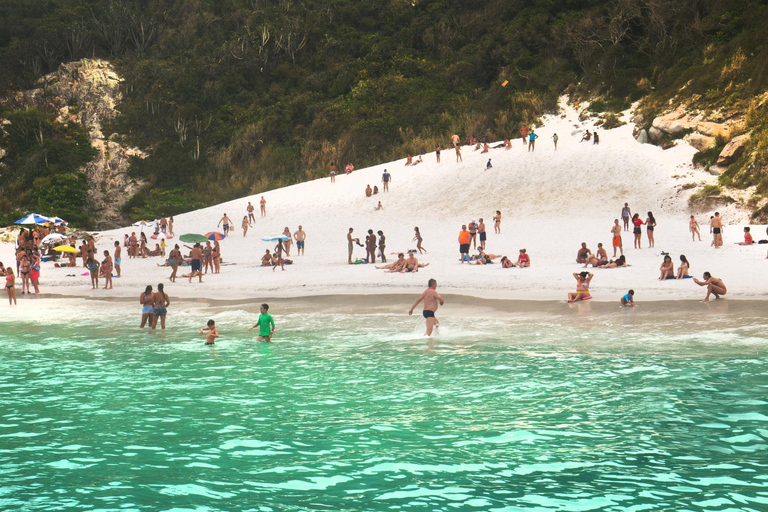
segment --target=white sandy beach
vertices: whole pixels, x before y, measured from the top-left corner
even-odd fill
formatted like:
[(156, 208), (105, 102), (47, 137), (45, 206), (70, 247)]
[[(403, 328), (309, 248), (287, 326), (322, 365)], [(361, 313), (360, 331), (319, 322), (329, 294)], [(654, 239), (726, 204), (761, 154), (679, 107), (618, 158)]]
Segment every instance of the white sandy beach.
[[(601, 132), (601, 144), (579, 143), (584, 129), (592, 129), (592, 122), (580, 123), (576, 111), (567, 109), (564, 116), (550, 116), (539, 130), (536, 152), (528, 153), (517, 138), (511, 151), (492, 149), (487, 155), (463, 146), (463, 162), (457, 164), (454, 149), (442, 149), (442, 163), (436, 164), (434, 152), (424, 155), (424, 164), (405, 168), (405, 159), (359, 170), (346, 177), (342, 171), (333, 185), (327, 178), (266, 192), (267, 216), (258, 217), (260, 194), (176, 216), (174, 228), (176, 235), (213, 231), (225, 212), (238, 229), (221, 243), (224, 264), (219, 275), (207, 274), (202, 284), (184, 279), (169, 283), (170, 268), (159, 268), (162, 258), (123, 259), (123, 277), (114, 280), (114, 290), (92, 290), (84, 269), (54, 268), (52, 263), (43, 264), (40, 281), (43, 296), (62, 296), (137, 298), (146, 285), (164, 282), (171, 298), (261, 300), (277, 297), (348, 294), (418, 293), (431, 277), (437, 278), (441, 292), (491, 298), (564, 300), (575, 284), (572, 273), (582, 270), (574, 258), (582, 240), (594, 251), (601, 241), (612, 257), (610, 229), (625, 202), (644, 219), (648, 210), (657, 217), (656, 248), (649, 249), (644, 227), (642, 238), (643, 249), (632, 249), (632, 232), (624, 232), (623, 241), (629, 269), (596, 269), (591, 289), (595, 301), (615, 301), (633, 287), (637, 302), (703, 298), (705, 291), (690, 280), (658, 282), (662, 250), (671, 253), (676, 269), (680, 254), (685, 254), (691, 263), (691, 274), (700, 277), (705, 270), (722, 279), (728, 287), (727, 300), (766, 298), (766, 245), (738, 246), (748, 214), (732, 208), (719, 208), (724, 220), (724, 248), (710, 248), (709, 212), (695, 212), (701, 227), (703, 242), (692, 242), (688, 227), (690, 190), (680, 189), (685, 184), (714, 182), (716, 178), (689, 165), (695, 149), (683, 144), (668, 150), (635, 142), (631, 125)], [(347, 228), (363, 240), (368, 229), (385, 231), (388, 253), (414, 248), (413, 226), (420, 227), (427, 253), (418, 258), (430, 266), (415, 274), (389, 274), (370, 265), (347, 265)], [(517, 258), (519, 248), (526, 248), (533, 265), (526, 269), (502, 269), (499, 264), (480, 266), (460, 264), (457, 238), (462, 224), (484, 217), (488, 232), (487, 252)], [(260, 256), (275, 244), (261, 241), (263, 235), (282, 231), (287, 225), (293, 233), (300, 224), (307, 233), (306, 256), (295, 256), (295, 245), (290, 254), (295, 263), (283, 271), (260, 267)], [(99, 255), (126, 234), (139, 229), (130, 227), (98, 234), (97, 245)], [(365, 198), (366, 184), (381, 186), (381, 174), (386, 167), (392, 175), (391, 191)], [(239, 228), (249, 200), (256, 206), (257, 221), (244, 238)], [(14, 264), (13, 244), (0, 244), (0, 262)], [(493, 233), (492, 217), (497, 209), (503, 213), (500, 236)], [(19, 308), (39, 308), (42, 304), (19, 294)], [(765, 226), (752, 226), (754, 240), (766, 239)], [(554, 152), (551, 135), (559, 134), (559, 149)], [(365, 249), (357, 247), (355, 256), (364, 257)], [(484, 170), (490, 156), (494, 168)], [(379, 200), (385, 209), (373, 210)]]

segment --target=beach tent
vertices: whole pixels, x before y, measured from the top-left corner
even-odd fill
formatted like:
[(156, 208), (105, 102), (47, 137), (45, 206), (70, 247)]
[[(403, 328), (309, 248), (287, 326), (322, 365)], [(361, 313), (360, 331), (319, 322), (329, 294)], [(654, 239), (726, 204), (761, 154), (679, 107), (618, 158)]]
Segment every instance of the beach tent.
[(15, 224), (44, 224), (52, 221), (47, 217), (38, 214), (32, 213), (21, 219), (15, 222)]
[(218, 240), (218, 241), (222, 240), (227, 237), (224, 233), (216, 232), (209, 232), (204, 235), (207, 239), (212, 240)]
[(264, 241), (269, 242), (281, 240), (286, 241), (290, 239), (290, 237), (286, 235), (282, 234), (271, 234), (261, 238)]
[(187, 243), (193, 243), (204, 242), (208, 241), (208, 237), (198, 234), (184, 234), (179, 237), (179, 241)]
[(58, 233), (51, 233), (43, 238), (41, 241), (41, 244), (45, 244), (52, 243), (68, 238), (66, 236)]

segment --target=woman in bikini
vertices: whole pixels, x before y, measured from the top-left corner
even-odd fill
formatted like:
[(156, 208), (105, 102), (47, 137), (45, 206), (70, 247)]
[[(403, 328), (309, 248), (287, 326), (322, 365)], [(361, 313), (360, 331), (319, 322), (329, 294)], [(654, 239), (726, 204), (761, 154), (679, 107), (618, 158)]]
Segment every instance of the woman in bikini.
[(153, 301), (152, 285), (148, 285), (145, 290), (145, 292), (141, 294), (139, 299), (142, 306), (142, 316), (140, 328), (143, 328), (148, 320), (151, 327), (152, 323)]
[(719, 299), (721, 295), (726, 295), (727, 290), (722, 280), (714, 277), (708, 272), (704, 272), (703, 276), (704, 278), (704, 282), (694, 278), (693, 281), (700, 286), (707, 286), (707, 294), (702, 302), (708, 302), (709, 300), (710, 294), (714, 294), (716, 299)]
[(178, 266), (181, 264), (182, 256), (177, 243), (174, 248), (170, 251), (169, 256), (168, 262), (172, 269), (172, 273), (169, 278), (171, 282), (175, 282), (177, 275)]
[(415, 233), (413, 240), (418, 242), (417, 243), (417, 250), (418, 248), (420, 254), (428, 252), (422, 246), (423, 237), (420, 235), (420, 231), (418, 227), (414, 227)]
[(20, 276), (22, 280), (22, 294), (26, 292), (29, 293), (30, 279), (30, 270), (31, 264), (25, 252), (21, 258), (20, 267)]
[(221, 255), (221, 248), (218, 240), (215, 240), (211, 255), (212, 259), (213, 267), (213, 273), (218, 274), (220, 273)]
[(570, 292), (568, 295), (568, 301), (566, 302), (572, 303), (580, 300), (584, 300), (591, 297), (589, 287), (594, 274), (584, 271), (577, 273), (572, 273), (577, 282), (576, 292)]
[(12, 267), (8, 267), (6, 270), (6, 277), (5, 290), (7, 294), (9, 300), (9, 304), (13, 305), (17, 304), (16, 298), (15, 287), (15, 276)]
[[(30, 273), (29, 275), (31, 283), (35, 290), (35, 294), (39, 294), (40, 261), (39, 255), (36, 250), (32, 255), (30, 266)], [(28, 290), (29, 292), (29, 285)]]
[(673, 264), (671, 257), (668, 255), (666, 255), (663, 260), (663, 262), (660, 268), (660, 275), (659, 280), (664, 280), (672, 278), (675, 276)]
[(290, 256), (290, 251), (293, 240), (291, 232), (289, 228), (290, 227), (285, 227), (283, 233), (287, 238), (288, 239), (284, 241), (284, 246), (285, 256), (288, 257)]
[(647, 218), (645, 222), (646, 225), (647, 235), (649, 243), (649, 247), (655, 247), (654, 234), (654, 229), (656, 225), (656, 222), (652, 212), (648, 211), (647, 214)]
[(678, 268), (676, 279), (682, 279), (688, 276), (688, 272), (690, 268), (690, 265), (685, 255), (681, 255), (680, 258), (681, 262)]
[(695, 241), (695, 237), (698, 236), (699, 241), (701, 241), (700, 231), (698, 223), (695, 218), (693, 214), (692, 216), (691, 214), (689, 224), (689, 229), (692, 234), (692, 241)]
[(249, 225), (249, 223), (248, 216), (246, 215), (243, 220), (241, 226), (243, 230), (243, 234), (244, 238), (246, 236)]
[(500, 211), (498, 209), (493, 217), (494, 225), (494, 229), (496, 234), (500, 234), (500, 225), (502, 216)]

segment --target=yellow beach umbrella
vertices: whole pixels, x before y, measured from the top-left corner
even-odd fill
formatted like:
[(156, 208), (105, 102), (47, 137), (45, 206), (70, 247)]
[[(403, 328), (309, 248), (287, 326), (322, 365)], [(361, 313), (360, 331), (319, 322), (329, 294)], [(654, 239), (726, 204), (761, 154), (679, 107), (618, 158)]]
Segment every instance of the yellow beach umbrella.
[(78, 249), (75, 248), (71, 246), (65, 245), (61, 245), (63, 246), (58, 246), (53, 248), (54, 251), (72, 253), (79, 253)]

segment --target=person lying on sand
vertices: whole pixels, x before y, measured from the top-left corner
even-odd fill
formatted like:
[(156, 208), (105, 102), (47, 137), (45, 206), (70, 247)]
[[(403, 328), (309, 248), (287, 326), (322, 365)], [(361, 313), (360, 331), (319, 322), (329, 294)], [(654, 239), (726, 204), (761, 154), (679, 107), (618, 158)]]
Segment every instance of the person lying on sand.
[(500, 263), (502, 268), (510, 268), (518, 266), (510, 259), (506, 256), (502, 256)]
[(417, 258), (415, 257), (415, 253), (411, 251), (409, 257), (406, 261), (405, 272), (418, 272), (418, 269), (425, 267), (429, 265), (429, 263), (423, 264), (419, 263)]
[(199, 283), (200, 283), (204, 282), (202, 280), (203, 274), (201, 271), (197, 270), (193, 270), (189, 273), (187, 274), (183, 274), (179, 277), (185, 278), (189, 278), (189, 282), (191, 283), (192, 278), (197, 277), (199, 277)]
[(627, 265), (625, 256), (621, 255), (620, 257), (615, 260), (612, 260), (602, 265), (599, 265), (599, 268), (613, 268), (626, 267)]
[(396, 272), (401, 272), (405, 270), (406, 260), (403, 253), (399, 253), (397, 260), (391, 263), (383, 265), (377, 266), (374, 268), (379, 269), (388, 269), (389, 273)]

